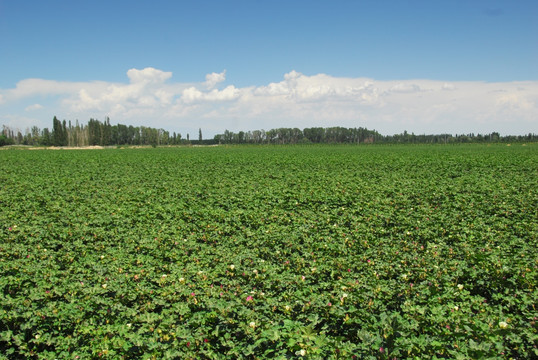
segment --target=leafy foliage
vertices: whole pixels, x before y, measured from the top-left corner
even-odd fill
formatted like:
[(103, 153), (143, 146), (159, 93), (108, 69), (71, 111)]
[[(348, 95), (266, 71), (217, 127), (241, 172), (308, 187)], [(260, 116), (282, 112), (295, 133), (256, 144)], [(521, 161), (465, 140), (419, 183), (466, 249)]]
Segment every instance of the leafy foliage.
[(464, 145), (456, 146), (329, 146), (178, 148), (39, 151), (21, 150), (0, 151), (0, 351), (6, 358), (108, 358), (247, 359), (264, 358), (359, 359), (444, 358), (528, 358), (537, 357), (537, 312), (538, 154), (536, 146)]

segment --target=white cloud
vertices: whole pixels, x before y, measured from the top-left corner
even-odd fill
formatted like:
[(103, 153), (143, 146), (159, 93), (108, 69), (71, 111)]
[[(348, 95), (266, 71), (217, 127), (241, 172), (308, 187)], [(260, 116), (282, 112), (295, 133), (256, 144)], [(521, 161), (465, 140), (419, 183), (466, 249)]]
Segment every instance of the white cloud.
[(43, 108), (43, 106), (39, 104), (32, 104), (34, 105), (27, 106), (25, 109), (25, 111), (30, 111), (39, 110)]
[(162, 83), (172, 77), (172, 72), (166, 72), (150, 67), (148, 67), (141, 70), (135, 69), (134, 68), (127, 71), (127, 75), (133, 84), (140, 83), (152, 83), (157, 84)]
[(189, 87), (191, 88), (186, 89), (183, 91), (181, 99), (186, 103), (191, 103), (199, 100), (203, 98), (203, 93), (194, 87)]
[(417, 85), (412, 83), (405, 83), (401, 82), (393, 86), (389, 89), (389, 92), (410, 93), (420, 92), (421, 90), (420, 86)]
[(261, 128), (327, 126), (367, 127), (388, 134), (398, 133), (404, 130), (417, 133), (437, 133), (444, 132), (459, 133), (496, 131), (519, 134), (538, 131), (538, 81), (495, 83), (473, 82), (453, 82), (426, 80), (379, 81), (367, 78), (344, 78), (321, 74), (308, 76), (296, 71), (285, 74), (281, 80), (260, 86), (239, 88), (229, 85), (223, 88), (218, 87), (226, 78), (226, 71), (206, 75), (205, 80), (198, 83), (173, 82), (171, 73), (152, 68), (127, 70), (128, 83), (114, 83), (101, 81), (87, 82), (66, 82), (38, 79), (21, 80), (14, 89), (0, 89), (0, 107), (15, 114), (18, 106), (21, 115), (24, 111), (44, 110), (40, 106), (47, 97), (46, 108), (50, 115), (40, 127), (49, 126), (50, 119), (55, 115), (61, 118), (84, 121), (92, 117), (101, 119), (108, 115), (114, 121), (126, 124), (153, 126), (182, 132), (191, 127), (197, 130), (199, 126), (219, 133), (225, 130), (252, 130)]
[(516, 93), (511, 93), (502, 95), (497, 98), (497, 104), (500, 108), (507, 109), (511, 111), (530, 111), (534, 108), (536, 108), (536, 104), (534, 101), (530, 101), (526, 96), (522, 96)]
[(67, 82), (63, 82), (51, 80), (35, 79), (26, 79), (17, 83), (16, 88), (5, 91), (5, 96), (6, 100), (14, 100), (38, 95), (42, 96), (61, 95), (70, 94), (86, 83)]
[(281, 96), (288, 100), (303, 102), (313, 102), (329, 100), (335, 100), (358, 101), (362, 103), (372, 103), (378, 96), (378, 90), (374, 87), (369, 79), (359, 79), (335, 78), (324, 74), (320, 74), (312, 76), (307, 76), (295, 71), (284, 75), (284, 81), (277, 83), (272, 83), (267, 86), (262, 86), (255, 89), (254, 94), (258, 96)]
[(230, 85), (225, 88), (221, 91), (214, 89), (209, 93), (206, 95), (207, 100), (212, 101), (231, 101), (237, 99), (240, 95), (240, 91), (237, 89), (232, 85)]
[(182, 102), (189, 104), (196, 102), (211, 102), (230, 101), (236, 99), (240, 96), (240, 91), (231, 85), (222, 90), (214, 89), (208, 92), (203, 92), (194, 87), (189, 88), (184, 90), (181, 97)]
[(226, 80), (226, 70), (225, 70), (221, 73), (215, 73), (215, 72), (206, 75), (206, 80), (205, 84), (208, 89), (212, 89), (218, 84)]

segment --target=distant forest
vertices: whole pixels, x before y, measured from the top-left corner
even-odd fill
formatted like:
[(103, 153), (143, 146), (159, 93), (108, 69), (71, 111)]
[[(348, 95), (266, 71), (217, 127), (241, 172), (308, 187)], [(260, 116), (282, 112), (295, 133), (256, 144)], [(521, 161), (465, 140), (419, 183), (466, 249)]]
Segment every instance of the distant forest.
[(525, 135), (514, 135), (502, 136), (497, 132), (486, 134), (466, 134), (456, 135), (448, 134), (418, 135), (405, 131), (401, 134), (389, 135), (383, 135), (374, 130), (364, 128), (326, 127), (315, 127), (302, 129), (294, 128), (280, 128), (276, 129), (232, 132), (227, 130), (222, 134), (218, 134), (212, 139), (203, 139), (201, 128), (196, 139), (191, 139), (189, 133), (184, 139), (180, 133), (171, 133), (165, 130), (142, 126), (111, 125), (108, 117), (102, 122), (91, 118), (86, 125), (64, 120), (60, 121), (54, 116), (51, 130), (47, 128), (41, 129), (35, 126), (27, 129), (24, 134), (18, 129), (12, 129), (4, 125), (0, 134), (0, 146), (11, 145), (50, 146), (67, 146), (72, 147), (99, 146), (148, 145), (154, 146), (177, 145), (247, 144), (299, 144), (322, 143), (331, 144), (414, 143), (436, 143), (440, 144), (480, 142), (538, 142), (538, 135), (533, 133)]

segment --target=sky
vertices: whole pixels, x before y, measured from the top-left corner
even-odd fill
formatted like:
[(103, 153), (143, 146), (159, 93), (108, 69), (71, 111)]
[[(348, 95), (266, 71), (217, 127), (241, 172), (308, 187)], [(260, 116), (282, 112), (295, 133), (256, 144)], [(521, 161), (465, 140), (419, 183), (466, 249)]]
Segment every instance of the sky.
[(244, 131), (285, 127), (365, 127), (389, 135), (406, 132), (418, 134), (458, 134), (499, 132), (503, 135), (521, 135), (538, 132), (538, 1), (534, 0), (426, 0), (326, 0), (203, 0), (193, 1), (85, 0), (0, 0), (0, 124), (24, 132), (33, 126), (52, 128), (52, 117), (85, 124), (90, 118), (135, 126), (147, 126), (192, 136), (202, 130), (205, 139), (226, 131)]

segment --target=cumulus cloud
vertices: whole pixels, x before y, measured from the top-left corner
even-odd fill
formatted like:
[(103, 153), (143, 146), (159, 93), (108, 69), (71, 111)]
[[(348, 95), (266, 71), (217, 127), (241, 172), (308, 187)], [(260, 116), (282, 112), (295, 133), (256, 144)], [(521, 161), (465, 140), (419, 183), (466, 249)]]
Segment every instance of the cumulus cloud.
[(240, 96), (240, 91), (231, 85), (222, 90), (214, 89), (208, 92), (203, 92), (194, 87), (189, 88), (184, 90), (181, 97), (182, 102), (189, 104), (196, 102), (211, 102), (230, 101), (236, 99)]
[(32, 104), (34, 105), (27, 106), (25, 109), (25, 111), (30, 111), (39, 110), (43, 108), (43, 106), (39, 104)]
[(270, 83), (269, 85), (257, 87), (254, 91), (254, 95), (261, 96), (281, 97), (284, 99), (301, 102), (316, 102), (322, 100), (336, 100), (359, 101), (363, 103), (372, 103), (378, 96), (378, 89), (372, 86), (372, 82), (368, 79), (357, 79), (337, 78), (322, 74), (311, 76), (307, 76), (295, 71), (293, 71), (284, 75), (284, 80), (278, 83)]
[(150, 67), (148, 67), (141, 70), (135, 69), (134, 68), (127, 71), (127, 75), (130, 80), (132, 84), (139, 83), (152, 83), (156, 84), (164, 82), (173, 76), (171, 72), (166, 72)]
[(204, 94), (200, 91), (194, 87), (190, 87), (190, 88), (184, 90), (182, 94), (182, 100), (187, 103), (191, 103), (201, 99), (203, 98)]
[(389, 89), (389, 92), (410, 93), (420, 92), (421, 90), (420, 86), (416, 84), (410, 83), (405, 83), (401, 82), (393, 86)]
[(47, 111), (62, 118), (81, 120), (109, 116), (117, 122), (153, 126), (180, 131), (186, 127), (212, 129), (216, 132), (279, 127), (341, 126), (371, 128), (386, 134), (398, 133), (406, 130), (421, 133), (449, 132), (453, 133), (498, 131), (508, 133), (538, 132), (538, 81), (497, 83), (420, 80), (379, 81), (374, 79), (334, 77), (326, 74), (305, 75), (297, 71), (291, 71), (275, 82), (248, 87), (239, 88), (233, 85), (220, 86), (226, 79), (226, 71), (206, 74), (205, 81), (190, 83), (172, 81), (172, 73), (149, 67), (144, 69), (131, 69), (127, 71), (128, 82), (113, 83), (101, 81), (85, 82), (66, 82), (38, 79), (21, 80), (14, 89), (0, 89), (0, 106), (4, 109), (21, 105), (21, 111), (41, 110), (42, 98), (55, 99), (55, 104), (47, 104)]
[(212, 89), (218, 84), (226, 80), (226, 70), (224, 70), (224, 71), (220, 73), (215, 73), (215, 72), (206, 75), (206, 80), (205, 85), (208, 89)]

